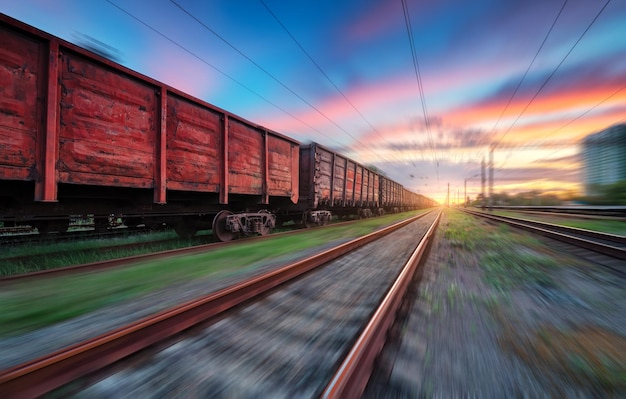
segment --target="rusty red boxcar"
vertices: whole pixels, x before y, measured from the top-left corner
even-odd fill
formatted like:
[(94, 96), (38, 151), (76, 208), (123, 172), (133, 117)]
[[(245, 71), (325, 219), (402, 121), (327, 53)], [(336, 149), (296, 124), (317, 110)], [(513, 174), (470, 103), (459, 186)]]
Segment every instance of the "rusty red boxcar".
[[(0, 14), (0, 219), (7, 223), (24, 222), (38, 227), (41, 232), (65, 227), (70, 214), (94, 213), (96, 220), (103, 220), (111, 214), (123, 214), (129, 224), (158, 220), (174, 224), (180, 233), (191, 236), (198, 228), (212, 227), (223, 233), (226, 240), (234, 233), (251, 229), (264, 234), (274, 221), (260, 210), (269, 207), (282, 207), (297, 203), (299, 194), (299, 142), (262, 127), (76, 46)], [(246, 218), (233, 217), (230, 211), (248, 210)]]
[(356, 162), (317, 143), (300, 145), (300, 200), (298, 205), (303, 212), (303, 219), (306, 224), (326, 224), (331, 212), (340, 216), (354, 214), (361, 216), (366, 216), (373, 213), (372, 209), (377, 210), (380, 206), (379, 198), (380, 194), (380, 175), (372, 170)]

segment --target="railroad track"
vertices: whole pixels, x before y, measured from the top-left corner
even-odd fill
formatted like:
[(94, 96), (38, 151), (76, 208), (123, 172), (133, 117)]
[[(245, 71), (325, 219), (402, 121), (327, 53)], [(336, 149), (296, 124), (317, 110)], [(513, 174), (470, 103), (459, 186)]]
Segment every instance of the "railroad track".
[[(266, 274), (253, 278), (177, 307), (51, 354), (13, 367), (0, 373), (0, 392), (5, 392), (10, 397), (32, 397), (46, 393), (157, 343), (162, 342), (199, 323), (220, 318), (237, 306), (263, 294), (267, 299), (267, 292), (320, 266), (349, 253), (362, 246), (371, 243), (408, 225), (424, 215), (420, 215), (322, 253)], [(367, 380), (367, 369), (371, 370), (376, 352), (382, 347), (386, 329), (391, 323), (402, 294), (434, 230), (440, 214), (438, 212), (420, 244), (415, 248), (417, 238), (412, 230), (412, 241), (409, 260), (392, 279), (390, 283), (375, 295), (383, 299), (377, 309), (358, 309), (358, 313), (373, 315), (352, 348), (347, 347), (336, 352), (348, 354), (336, 373), (328, 378), (329, 382), (324, 390), (324, 397), (345, 397), (363, 389)], [(358, 296), (369, 297), (367, 283)], [(381, 251), (389, 247), (389, 242), (399, 241), (389, 237), (387, 244), (382, 244)], [(380, 261), (373, 266), (377, 270), (385, 270), (387, 277), (390, 272), (380, 266)], [(268, 319), (262, 314), (265, 324), (274, 324), (275, 319)], [(352, 262), (343, 259), (344, 268)], [(347, 275), (354, 276), (356, 271), (350, 270)], [(337, 293), (342, 296), (341, 290), (330, 290)], [(312, 337), (320, 332), (311, 331)], [(367, 279), (371, 282), (379, 279)]]
[(599, 220), (608, 220), (621, 221), (626, 222), (626, 216), (611, 215), (593, 214), (584, 213), (564, 212), (537, 211), (529, 210), (504, 209), (498, 209), (495, 211), (507, 212), (530, 215), (545, 216), (553, 218), (574, 219)]
[(618, 260), (615, 264), (623, 266), (620, 269), (618, 266), (612, 267), (624, 273), (624, 263), (620, 261), (626, 260), (626, 237), (617, 235), (569, 227), (524, 219), (515, 218), (506, 216), (498, 216), (481, 212), (465, 210), (465, 212), (481, 217), (500, 222), (541, 235), (601, 254), (606, 255)]

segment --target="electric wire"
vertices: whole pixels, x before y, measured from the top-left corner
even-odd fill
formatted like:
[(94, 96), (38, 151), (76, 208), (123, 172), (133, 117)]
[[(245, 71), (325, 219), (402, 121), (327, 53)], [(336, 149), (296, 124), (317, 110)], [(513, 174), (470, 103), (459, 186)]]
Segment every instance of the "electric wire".
[(421, 77), (412, 30), (408, 7), (405, 0), (401, 0), (408, 37), (412, 58), (413, 65), (417, 83), (420, 96), (424, 120), (430, 145), (437, 168), (437, 173), (438, 175), (439, 163), (436, 150), (435, 150), (430, 127), (430, 120), (428, 116), (424, 92)]
[[(577, 120), (581, 118), (619, 93), (623, 90), (626, 89), (626, 85), (618, 89), (608, 96), (587, 110), (549, 134), (546, 137), (550, 136), (561, 130)], [(561, 151), (564, 149), (561, 148), (547, 155), (534, 160), (529, 163), (534, 163), (550, 157), (556, 153)], [(571, 144), (564, 144), (563, 147), (571, 146)]]
[(612, 0), (607, 0), (603, 7), (600, 9), (596, 15), (569, 50), (559, 63), (545, 80), (530, 100), (522, 110), (515, 120), (500, 138), (494, 145), (496, 148), (504, 138), (511, 130), (516, 124), (529, 107), (534, 101), (563, 64), (585, 35), (597, 20), (602, 13), (606, 8), (611, 1)]
[[(507, 110), (529, 72), (532, 66), (536, 60), (539, 54), (543, 48), (546, 42), (554, 28), (566, 5), (569, 0), (565, 0), (562, 5), (551, 26), (545, 36), (542, 42), (518, 83), (499, 116), (492, 129), (491, 134), (492, 136), (495, 131), (501, 119)], [(501, 138), (498, 142), (498, 145), (501, 140)]]
[(288, 115), (305, 126), (318, 133), (339, 144), (336, 140), (317, 129), (268, 99), (259, 93), (253, 90), (244, 84), (207, 61), (176, 41), (161, 32), (149, 24), (110, 0), (104, 0), (134, 20), (152, 31), (174, 45), (230, 80), (267, 103), (272, 106)]
[[(345, 94), (335, 83), (322, 68), (319, 64), (309, 53), (287, 28), (272, 10), (263, 0), (258, 0), (292, 40), (300, 49), (324, 77), (345, 100), (358, 114), (366, 123), (381, 139), (386, 140), (385, 138), (372, 124)], [(397, 162), (401, 160), (396, 158)]]
[(360, 142), (360, 140), (338, 124), (319, 109), (300, 95), (279, 79), (268, 71), (242, 51), (235, 46), (186, 9), (174, 0), (170, 0), (170, 2), (207, 30), (234, 50), (250, 62), (269, 77), (295, 96), (312, 109), (340, 130), (350, 137), (357, 143), (361, 144), (368, 149), (369, 147)]

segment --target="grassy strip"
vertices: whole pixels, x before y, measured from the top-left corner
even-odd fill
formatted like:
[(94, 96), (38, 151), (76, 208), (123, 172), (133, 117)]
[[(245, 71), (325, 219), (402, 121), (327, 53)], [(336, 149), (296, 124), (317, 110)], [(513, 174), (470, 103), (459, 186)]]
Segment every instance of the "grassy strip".
[(241, 268), (263, 260), (275, 259), (288, 254), (326, 244), (335, 240), (358, 237), (369, 233), (381, 227), (423, 211), (414, 212), (369, 219), (346, 226), (340, 226), (304, 231), (300, 234), (274, 238), (261, 242), (249, 242), (204, 253), (143, 262), (132, 266), (95, 273), (69, 276), (32, 282), (17, 283), (3, 288), (0, 294), (0, 336), (8, 336), (23, 333), (90, 312), (105, 306), (133, 298), (169, 285), (221, 272), (235, 272)]
[(0, 255), (0, 259), (17, 256), (44, 255), (52, 252), (82, 250), (87, 249), (96, 249), (113, 245), (118, 244), (148, 243), (154, 240), (161, 240), (175, 238), (177, 234), (171, 231), (165, 232), (155, 232), (127, 235), (129, 236), (118, 236), (113, 238), (99, 239), (87, 239), (75, 241), (59, 242), (55, 242), (52, 238), (48, 241), (44, 240), (21, 245), (9, 246), (5, 247)]
[[(139, 237), (116, 238), (105, 240), (89, 240), (72, 243), (62, 243), (56, 244), (52, 243), (29, 245), (33, 250), (28, 259), (19, 261), (3, 260), (0, 256), (0, 276), (8, 276), (75, 265), (124, 257), (187, 247), (203, 243), (201, 238), (184, 239), (180, 238), (171, 241), (151, 242), (165, 239), (163, 234), (171, 234), (174, 239), (176, 233), (155, 233), (157, 235), (143, 234)], [(142, 245), (132, 248), (110, 248), (116, 245), (132, 244), (137, 243)], [(20, 252), (26, 250), (20, 247)]]
[(483, 270), (486, 281), (496, 289), (503, 290), (526, 284), (532, 284), (549, 285), (553, 283), (546, 272), (551, 268), (558, 267), (556, 262), (552, 257), (542, 254), (543, 248), (539, 240), (531, 235), (517, 233), (504, 224), (494, 227), (481, 222), (473, 216), (454, 210), (448, 210), (447, 216), (448, 224), (443, 234), (453, 245), (458, 246), (470, 251), (480, 248), (482, 255), (480, 261), (480, 265)]
[(502, 211), (495, 211), (494, 214), (497, 215), (520, 218), (570, 227), (626, 236), (626, 222), (616, 220), (592, 219), (585, 219), (567, 218), (567, 216), (558, 215), (552, 216), (540, 216), (536, 215)]
[[(626, 342), (625, 336), (599, 326), (585, 324), (578, 326), (563, 328), (544, 323), (535, 328), (521, 331), (512, 323), (503, 306), (513, 289), (535, 284), (545, 287), (557, 286), (550, 272), (559, 267), (554, 257), (541, 254), (546, 247), (531, 235), (519, 234), (504, 224), (494, 227), (457, 211), (450, 210), (447, 214), (448, 226), (444, 234), (454, 244), (469, 250), (480, 247), (480, 264), (485, 281), (497, 290), (496, 295), (490, 294), (483, 300), (503, 326), (503, 331), (499, 336), (498, 341), (501, 347), (513, 353), (525, 362), (539, 375), (554, 383), (554, 397), (567, 396), (568, 392), (559, 390), (556, 377), (565, 378), (587, 389), (613, 395), (626, 390), (626, 355), (623, 349)], [(448, 303), (454, 304), (455, 284), (448, 287)]]

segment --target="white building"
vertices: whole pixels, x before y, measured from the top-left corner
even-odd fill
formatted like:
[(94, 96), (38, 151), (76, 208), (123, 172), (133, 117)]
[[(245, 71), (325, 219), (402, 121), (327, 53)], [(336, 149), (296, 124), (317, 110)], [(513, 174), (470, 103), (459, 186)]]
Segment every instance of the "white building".
[(611, 184), (621, 180), (626, 180), (626, 124), (618, 124), (610, 127), (604, 130), (586, 137), (583, 141), (582, 155), (584, 171), (584, 182), (586, 195), (592, 195), (597, 194), (597, 186), (602, 185)]

